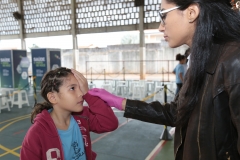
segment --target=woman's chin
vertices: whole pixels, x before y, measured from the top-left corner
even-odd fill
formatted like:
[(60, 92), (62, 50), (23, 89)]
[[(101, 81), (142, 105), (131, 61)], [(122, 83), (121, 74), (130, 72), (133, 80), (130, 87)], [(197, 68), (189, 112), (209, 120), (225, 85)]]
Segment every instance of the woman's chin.
[(168, 41), (168, 44), (170, 48), (175, 48), (180, 46), (184, 44), (175, 43), (170, 41)]
[(170, 49), (171, 48), (175, 48), (180, 46), (177, 45), (169, 44)]

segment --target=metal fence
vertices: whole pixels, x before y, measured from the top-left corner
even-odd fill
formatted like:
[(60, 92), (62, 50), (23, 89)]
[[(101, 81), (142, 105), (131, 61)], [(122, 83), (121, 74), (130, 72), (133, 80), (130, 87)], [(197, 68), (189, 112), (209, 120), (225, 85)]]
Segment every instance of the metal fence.
[(120, 79), (124, 80), (129, 79), (139, 79), (140, 71), (140, 67), (141, 63), (144, 63), (146, 76), (146, 79), (150, 79), (155, 80), (157, 79), (163, 81), (175, 81), (175, 77), (172, 72), (174, 68), (178, 63), (177, 61), (173, 60), (145, 60), (147, 61), (133, 60), (134, 61), (128, 60), (130, 61), (86, 61), (86, 70), (84, 73), (88, 79), (100, 79), (98, 80)]

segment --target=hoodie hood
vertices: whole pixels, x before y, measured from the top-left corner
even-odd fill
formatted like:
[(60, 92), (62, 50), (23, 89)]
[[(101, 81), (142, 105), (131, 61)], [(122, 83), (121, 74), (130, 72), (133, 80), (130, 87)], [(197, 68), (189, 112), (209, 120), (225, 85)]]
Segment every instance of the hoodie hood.
[(51, 117), (49, 112), (47, 111), (49, 110), (43, 110), (42, 112), (38, 114), (34, 120), (34, 123), (35, 125), (40, 127), (42, 131), (49, 135), (50, 136), (58, 136), (57, 129), (54, 123), (52, 118)]

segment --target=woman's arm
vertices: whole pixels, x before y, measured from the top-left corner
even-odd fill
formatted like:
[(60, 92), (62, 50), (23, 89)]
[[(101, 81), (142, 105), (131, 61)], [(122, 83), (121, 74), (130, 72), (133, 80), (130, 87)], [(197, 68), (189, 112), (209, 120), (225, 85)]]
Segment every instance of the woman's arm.
[(182, 83), (183, 83), (183, 73), (179, 73), (179, 77)]
[(172, 126), (176, 125), (175, 124), (175, 119), (176, 109), (177, 107), (176, 102), (171, 102), (173, 103), (162, 105), (159, 101), (155, 101), (151, 103), (147, 103), (142, 101), (136, 100), (125, 99), (121, 97), (116, 96), (110, 93), (103, 89), (102, 89), (94, 88), (96, 89), (89, 90), (89, 94), (100, 97), (102, 99), (110, 105), (120, 110), (125, 110), (124, 116), (130, 118), (136, 119), (147, 122)]
[(174, 74), (176, 74), (176, 66), (172, 72)]
[(175, 126), (175, 120), (176, 110), (177, 106), (175, 102), (169, 103), (167, 103), (163, 105), (158, 101), (154, 101), (150, 103), (142, 102), (144, 101), (134, 100), (129, 100), (129, 98), (126, 102), (124, 117), (131, 118), (139, 120), (146, 122), (164, 125), (171, 126)]
[(126, 105), (126, 101), (128, 100), (124, 99), (122, 101), (122, 110), (125, 110)]

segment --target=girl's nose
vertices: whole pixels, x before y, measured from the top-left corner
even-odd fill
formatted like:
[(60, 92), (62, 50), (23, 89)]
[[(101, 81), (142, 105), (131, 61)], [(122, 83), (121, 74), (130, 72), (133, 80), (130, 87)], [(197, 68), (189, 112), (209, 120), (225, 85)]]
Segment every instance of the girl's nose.
[(83, 94), (83, 93), (80, 89), (79, 87), (77, 94), (79, 97), (84, 95)]

